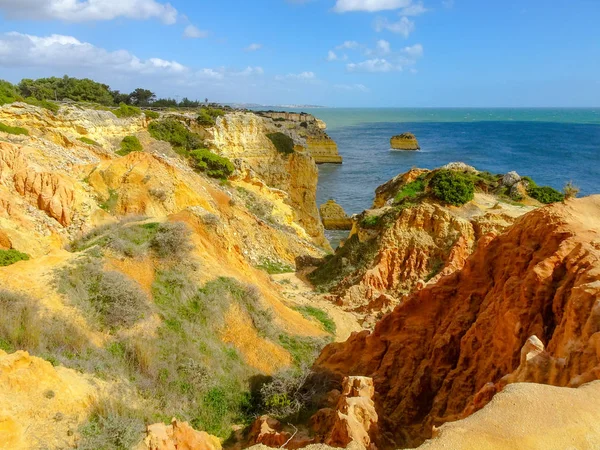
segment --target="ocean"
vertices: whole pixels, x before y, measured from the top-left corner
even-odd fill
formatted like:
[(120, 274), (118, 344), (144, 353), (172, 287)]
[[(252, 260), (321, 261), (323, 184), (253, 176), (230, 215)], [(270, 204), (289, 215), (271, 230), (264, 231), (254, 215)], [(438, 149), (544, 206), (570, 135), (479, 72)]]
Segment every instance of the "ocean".
[[(581, 196), (600, 192), (600, 109), (555, 109), (545, 108), (525, 109), (417, 108), (306, 108), (302, 110), (312, 114), (328, 123), (327, 132), (336, 142), (344, 161), (342, 165), (324, 164), (319, 166), (318, 205), (333, 197), (349, 214), (358, 213), (370, 207), (373, 201), (375, 188), (400, 173), (404, 173), (413, 167), (432, 169), (454, 161), (462, 161), (479, 169), (497, 173), (505, 173), (512, 170), (531, 177), (540, 185), (548, 185), (560, 190), (569, 180), (581, 189)], [(404, 132), (413, 132), (421, 145), (421, 151), (390, 151), (389, 137)]]

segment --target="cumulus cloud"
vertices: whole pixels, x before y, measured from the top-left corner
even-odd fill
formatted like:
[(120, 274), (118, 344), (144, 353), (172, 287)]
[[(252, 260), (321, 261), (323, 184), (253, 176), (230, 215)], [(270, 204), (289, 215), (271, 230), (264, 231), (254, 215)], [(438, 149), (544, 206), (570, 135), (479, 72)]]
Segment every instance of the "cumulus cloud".
[(346, 91), (353, 91), (366, 92), (364, 93), (370, 92), (369, 88), (362, 84), (335, 84), (337, 85), (333, 85), (334, 89)]
[(337, 0), (333, 10), (340, 13), (355, 11), (374, 12), (388, 10), (394, 10), (408, 7), (412, 5), (412, 0)]
[(404, 47), (401, 51), (409, 57), (415, 59), (419, 58), (423, 56), (423, 46), (420, 44), (416, 44), (412, 46), (411, 46)]
[(412, 4), (402, 9), (403, 10), (399, 13), (403, 16), (418, 16), (425, 13), (429, 11), (424, 5), (421, 1), (416, 3)]
[(256, 43), (252, 43), (247, 47), (244, 49), (247, 51), (256, 51), (262, 48), (262, 44)]
[(290, 73), (286, 75), (278, 75), (274, 78), (279, 81), (288, 80), (310, 81), (314, 81), (317, 78), (315, 73), (310, 71), (305, 71), (300, 73), (294, 74), (295, 73)]
[(192, 39), (205, 38), (208, 36), (208, 32), (204, 30), (200, 30), (200, 29), (193, 25), (189, 25), (185, 28), (184, 33), (184, 37)]
[(385, 40), (379, 40), (376, 45), (377, 51), (383, 54), (387, 54), (391, 52), (391, 47), (389, 42)]
[(341, 49), (348, 49), (352, 50), (356, 49), (360, 47), (360, 44), (356, 41), (346, 41), (342, 44), (337, 46), (336, 49), (340, 50)]
[(394, 65), (389, 61), (384, 58), (374, 58), (358, 63), (350, 63), (345, 66), (349, 72), (365, 72), (378, 73), (376, 72), (384, 73), (402, 69), (401, 65)]
[(330, 61), (334, 61), (338, 59), (338, 58), (337, 54), (333, 51), (330, 50), (328, 53), (327, 60)]
[(404, 16), (397, 22), (391, 22), (386, 18), (378, 18), (375, 23), (375, 27), (376, 31), (380, 32), (385, 30), (407, 37), (415, 30), (415, 24), (411, 20)]
[(160, 3), (154, 0), (15, 0), (0, 0), (0, 9), (5, 17), (19, 19), (48, 20), (60, 20), (68, 22), (80, 22), (112, 20), (119, 17), (140, 20), (155, 18), (159, 19), (166, 24), (176, 23), (178, 11), (168, 3)]

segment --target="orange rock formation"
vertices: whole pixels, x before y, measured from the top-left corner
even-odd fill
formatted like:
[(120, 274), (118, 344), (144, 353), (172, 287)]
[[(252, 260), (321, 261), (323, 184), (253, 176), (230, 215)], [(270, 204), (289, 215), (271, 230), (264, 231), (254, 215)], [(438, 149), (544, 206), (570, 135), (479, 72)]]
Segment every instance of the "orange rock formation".
[(600, 377), (600, 311), (598, 307), (600, 264), (600, 196), (593, 196), (535, 210), (523, 217), (505, 233), (491, 240), (483, 239), (462, 270), (441, 279), (438, 283), (415, 293), (378, 323), (374, 331), (355, 334), (345, 343), (328, 345), (317, 361), (316, 368), (341, 376), (352, 374), (372, 377), (375, 385), (377, 411), (380, 417), (380, 426), (397, 446), (417, 445), (431, 436), (432, 426), (458, 419), (473, 410), (472, 403), (476, 398), (482, 405), (490, 397), (485, 391), (502, 389), (505, 384), (516, 381), (532, 381), (560, 386), (576, 387)]

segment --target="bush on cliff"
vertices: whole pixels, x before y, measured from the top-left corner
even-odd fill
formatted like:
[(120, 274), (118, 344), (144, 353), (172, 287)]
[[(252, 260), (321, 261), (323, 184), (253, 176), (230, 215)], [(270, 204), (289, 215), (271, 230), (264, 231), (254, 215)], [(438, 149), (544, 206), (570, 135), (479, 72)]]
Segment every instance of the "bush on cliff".
[(134, 106), (131, 106), (124, 103), (121, 103), (117, 109), (110, 110), (119, 118), (126, 118), (133, 117), (141, 115), (141, 109)]
[(565, 196), (560, 192), (553, 188), (549, 186), (530, 186), (527, 190), (528, 195), (542, 203), (547, 204), (563, 201)]
[(181, 153), (186, 154), (190, 151), (195, 149), (202, 148), (204, 144), (200, 136), (189, 131), (185, 125), (174, 119), (166, 119), (158, 121), (154, 121), (149, 124), (148, 130), (155, 139), (168, 142), (173, 146), (175, 150)]
[(18, 135), (29, 135), (29, 134), (28, 130), (24, 128), (18, 127), (9, 126), (5, 124), (0, 122), (0, 132), (4, 132), (9, 134)]
[(213, 126), (216, 122), (216, 118), (225, 115), (225, 111), (221, 109), (217, 108), (208, 107), (204, 107), (200, 109), (197, 119), (198, 124), (205, 126)]
[(415, 199), (419, 194), (423, 193), (427, 185), (424, 177), (419, 177), (418, 179), (405, 185), (399, 190), (394, 199), (394, 202), (397, 203), (401, 202), (406, 199)]
[(136, 136), (126, 136), (122, 141), (120, 145), (120, 150), (116, 151), (116, 155), (125, 156), (132, 152), (136, 152), (143, 151), (143, 147), (139, 140)]
[(0, 106), (6, 104), (13, 103), (13, 102), (22, 100), (22, 98), (18, 91), (18, 88), (9, 82), (4, 80), (0, 80)]
[(272, 133), (266, 135), (271, 141), (277, 150), (279, 152), (283, 154), (290, 154), (294, 152), (294, 142), (292, 138), (285, 134), (280, 132)]
[(89, 138), (83, 136), (77, 138), (79, 141), (84, 143), (88, 145), (96, 146), (100, 146), (101, 145), (97, 142)]
[(211, 177), (215, 178), (224, 179), (228, 178), (235, 170), (233, 163), (228, 159), (215, 154), (206, 149), (198, 149), (190, 152), (190, 156), (192, 160), (194, 168), (199, 171), (204, 172)]
[(474, 185), (471, 177), (460, 172), (445, 169), (435, 172), (430, 181), (431, 191), (436, 198), (445, 203), (456, 206), (460, 206), (470, 201), (474, 198)]
[(13, 249), (7, 250), (0, 250), (0, 267), (11, 265), (17, 262), (30, 259), (29, 255), (26, 254)]

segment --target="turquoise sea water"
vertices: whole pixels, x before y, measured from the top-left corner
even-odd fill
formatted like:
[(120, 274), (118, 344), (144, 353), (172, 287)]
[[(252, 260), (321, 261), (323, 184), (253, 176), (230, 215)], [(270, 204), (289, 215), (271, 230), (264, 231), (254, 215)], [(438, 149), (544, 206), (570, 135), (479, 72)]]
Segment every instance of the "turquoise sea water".
[[(303, 110), (325, 121), (328, 126), (327, 132), (336, 142), (345, 162), (341, 165), (319, 165), (318, 204), (334, 197), (349, 214), (360, 212), (371, 205), (376, 187), (398, 174), (415, 167), (432, 169), (453, 161), (462, 161), (479, 169), (501, 174), (515, 169), (520, 175), (530, 175), (538, 184), (549, 185), (560, 190), (569, 180), (581, 188), (582, 196), (600, 192), (600, 109), (537, 109), (405, 108), (317, 108)], [(391, 151), (389, 145), (390, 136), (407, 131), (413, 132), (419, 140), (421, 151), (415, 152)]]

